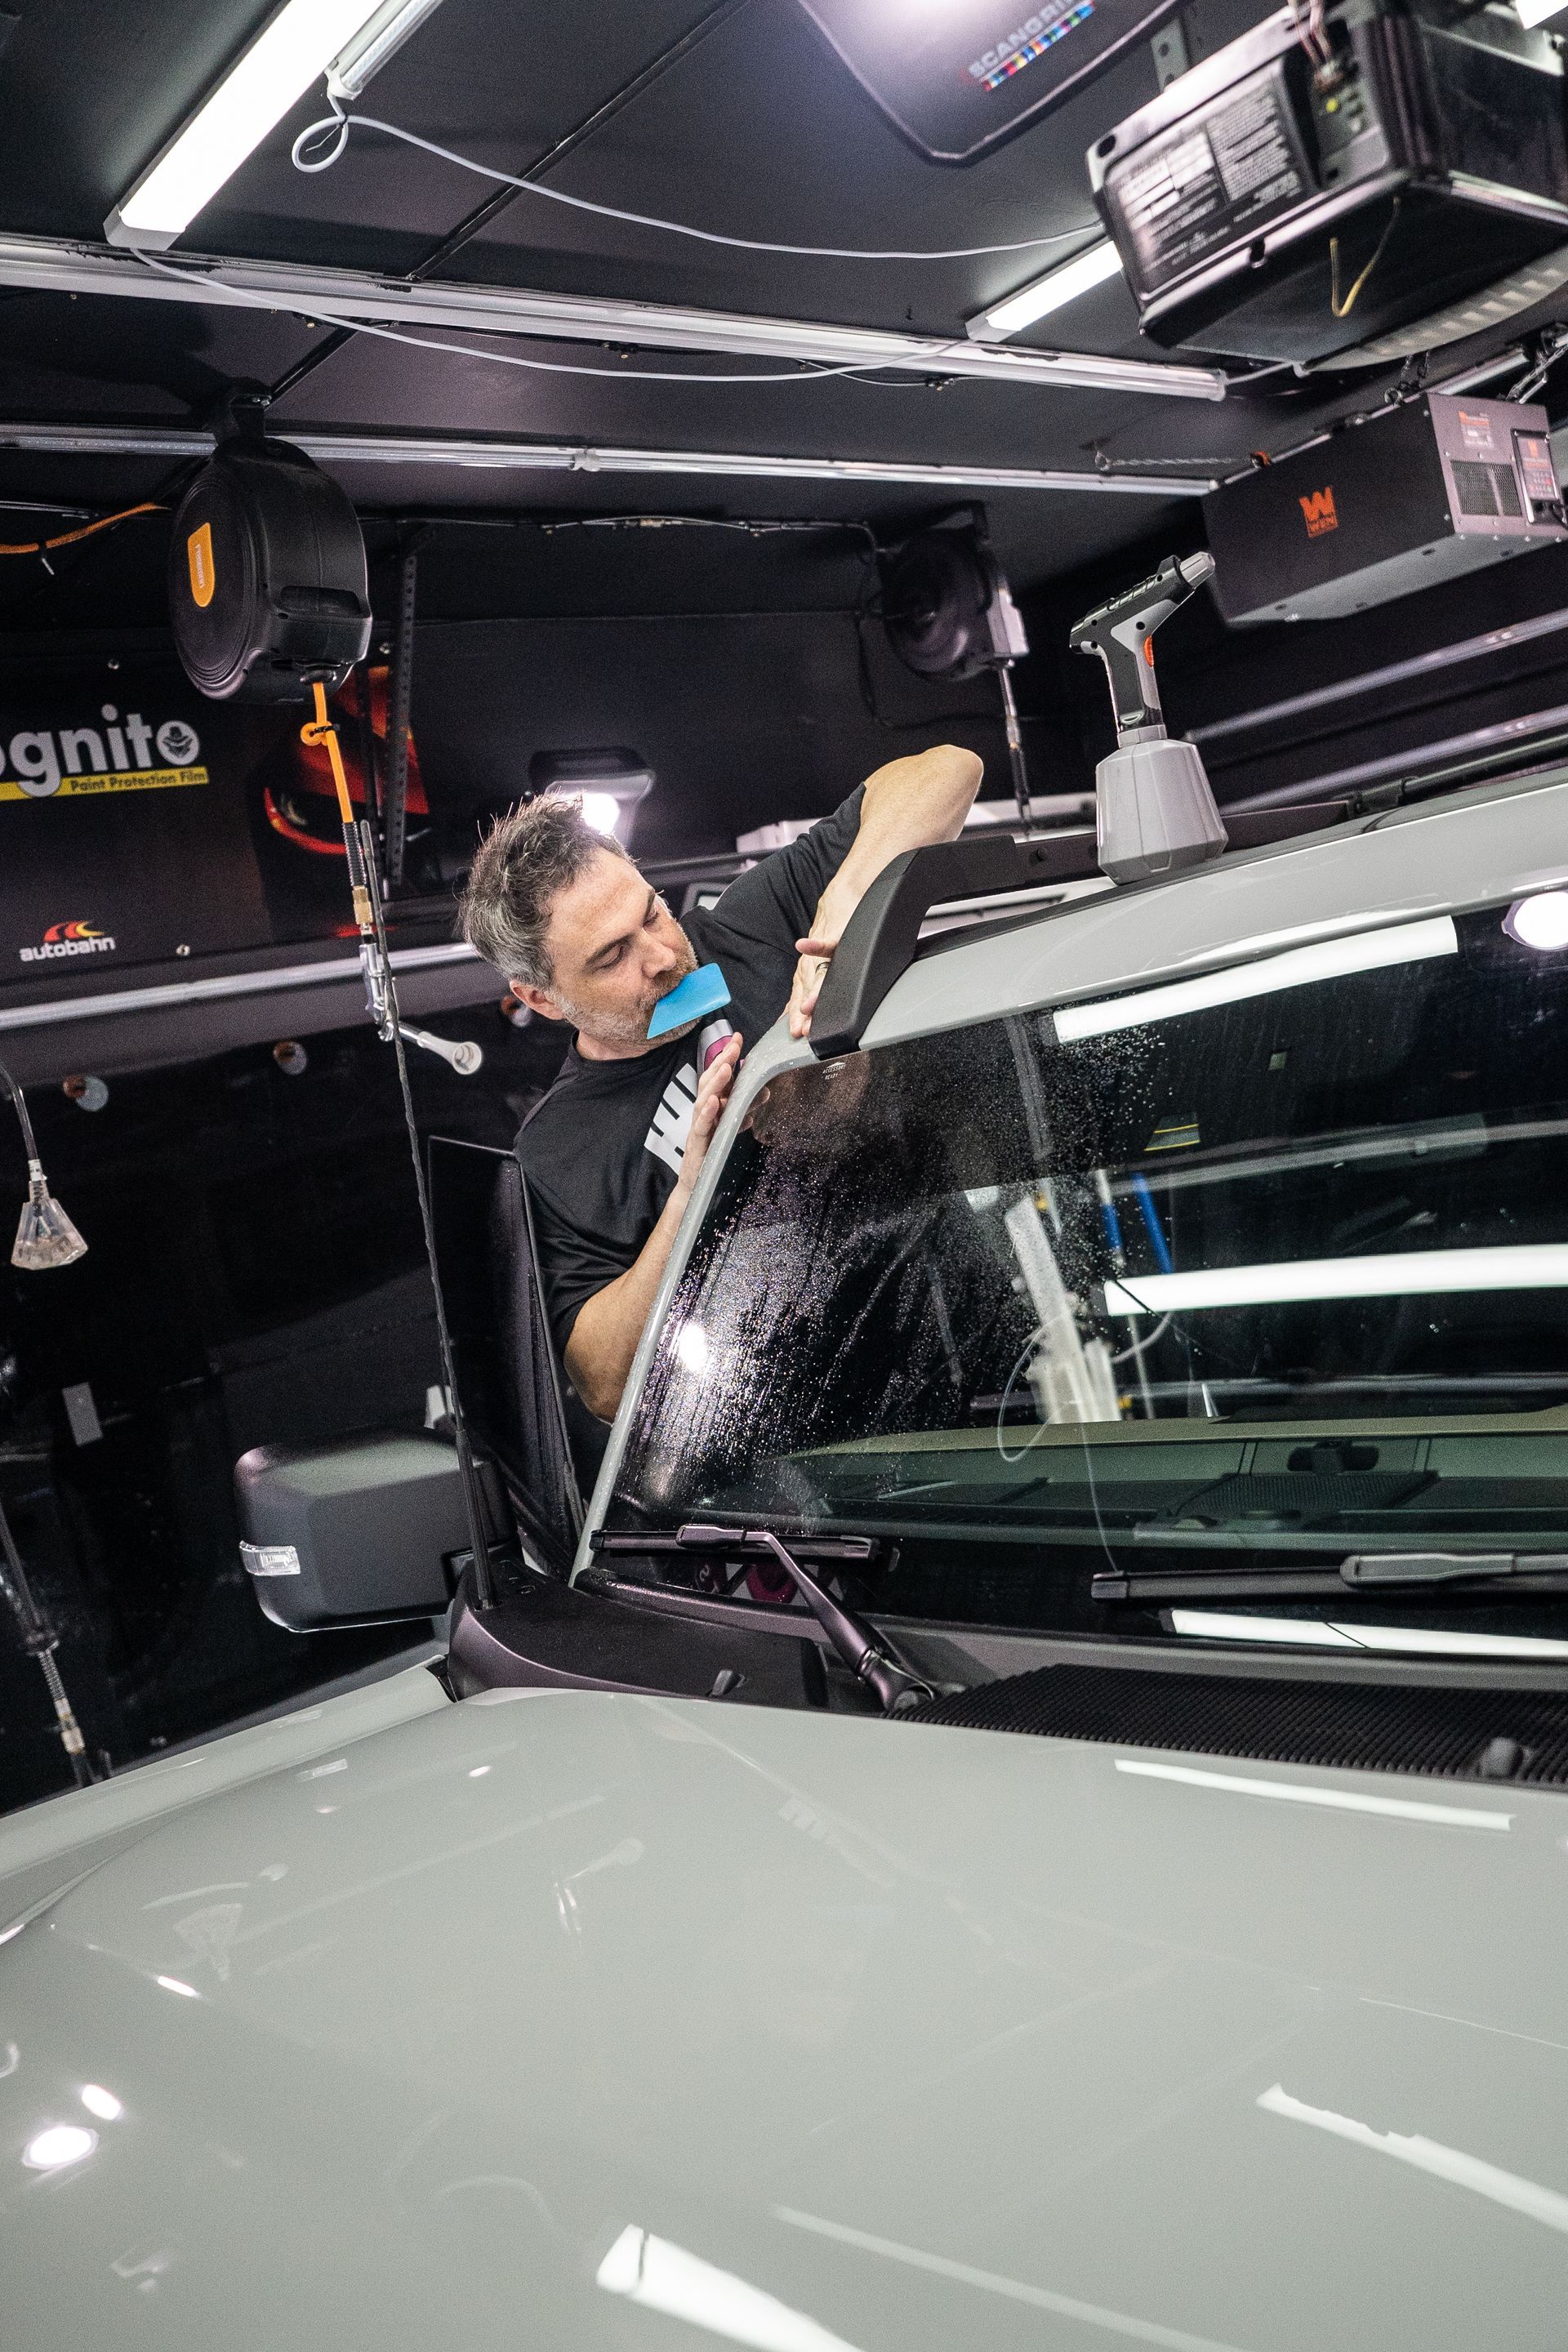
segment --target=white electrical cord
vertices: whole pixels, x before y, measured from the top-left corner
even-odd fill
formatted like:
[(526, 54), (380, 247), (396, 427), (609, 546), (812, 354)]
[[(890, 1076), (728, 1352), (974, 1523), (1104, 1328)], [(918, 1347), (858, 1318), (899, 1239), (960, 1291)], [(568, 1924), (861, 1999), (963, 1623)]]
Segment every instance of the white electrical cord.
[[(1086, 225), (1031, 239), (978, 247), (939, 250), (868, 250), (802, 246), (747, 238), (703, 229), (595, 202), (493, 168), (376, 117), (344, 113), (333, 99), (331, 114), (309, 124), (294, 141), (290, 156), (296, 169), (310, 174), (331, 169), (343, 154), (351, 128), (358, 127), (379, 131), (485, 179), (602, 217), (741, 250), (805, 257), (868, 261), (950, 261), (1026, 252), (1083, 237), (1094, 225)], [(332, 144), (319, 160), (306, 161), (302, 152), (310, 142), (323, 131), (337, 133)]]
[(720, 386), (794, 383), (874, 373), (886, 362), (865, 362), (838, 366), (807, 364), (785, 373), (739, 374), (600, 367), (532, 359), (516, 353), (427, 337), (328, 311), (313, 302), (308, 306), (279, 295), (239, 287), (214, 273), (182, 269), (139, 247), (131, 247), (134, 258), (154, 271), (186, 284), (220, 286), (231, 299), (275, 313), (282, 311), (304, 320), (418, 349), (544, 373), (628, 382)]

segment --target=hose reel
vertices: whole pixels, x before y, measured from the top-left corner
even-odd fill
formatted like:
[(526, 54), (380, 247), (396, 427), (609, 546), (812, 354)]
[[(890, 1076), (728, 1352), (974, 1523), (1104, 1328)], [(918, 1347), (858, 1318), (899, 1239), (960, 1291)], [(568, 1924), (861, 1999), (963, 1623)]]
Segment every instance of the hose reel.
[(996, 675), (1002, 700), (1015, 792), (1023, 828), (1030, 829), (1030, 797), (1021, 733), (1011, 681), (1011, 665), (1029, 651), (1024, 625), (980, 522), (971, 520), (957, 527), (938, 527), (915, 535), (882, 560), (882, 618), (893, 650), (908, 668), (925, 678), (965, 679), (989, 669)]
[(302, 452), (250, 428), (224, 440), (187, 490), (174, 519), (168, 590), (172, 625), (180, 661), (195, 685), (209, 698), (271, 702), (305, 699), (315, 682), (334, 692), (368, 649), (372, 625), (364, 544), (357, 517), (346, 493)]

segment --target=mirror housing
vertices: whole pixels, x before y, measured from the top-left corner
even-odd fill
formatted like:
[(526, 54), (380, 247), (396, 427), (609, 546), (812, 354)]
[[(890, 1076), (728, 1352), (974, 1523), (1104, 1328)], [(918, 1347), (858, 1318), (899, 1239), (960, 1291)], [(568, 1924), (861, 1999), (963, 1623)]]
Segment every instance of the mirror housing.
[(435, 1617), (446, 1612), (456, 1582), (447, 1562), (469, 1549), (458, 1455), (451, 1444), (424, 1433), (371, 1432), (317, 1446), (258, 1446), (240, 1458), (235, 1471), (243, 1561), (264, 1614), (280, 1627), (297, 1632)]

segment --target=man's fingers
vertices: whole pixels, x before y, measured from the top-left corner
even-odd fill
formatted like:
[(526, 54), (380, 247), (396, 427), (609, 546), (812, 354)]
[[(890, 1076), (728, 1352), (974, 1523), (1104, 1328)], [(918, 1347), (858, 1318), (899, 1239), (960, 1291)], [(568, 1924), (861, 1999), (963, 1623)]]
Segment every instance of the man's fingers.
[(700, 1079), (693, 1118), (693, 1128), (704, 1134), (710, 1133), (724, 1106), (740, 1060), (742, 1041), (736, 1034), (727, 1040), (720, 1053), (710, 1062)]
[(797, 954), (826, 959), (831, 957), (835, 951), (837, 942), (813, 938), (796, 940), (795, 944)]

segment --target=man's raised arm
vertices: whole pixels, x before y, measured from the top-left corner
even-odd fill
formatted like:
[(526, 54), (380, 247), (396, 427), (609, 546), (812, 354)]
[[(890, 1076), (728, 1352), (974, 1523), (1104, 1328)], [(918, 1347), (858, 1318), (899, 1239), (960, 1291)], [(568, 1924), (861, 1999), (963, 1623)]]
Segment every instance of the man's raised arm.
[(805, 1037), (828, 961), (866, 889), (894, 858), (907, 850), (957, 838), (974, 801), (984, 771), (979, 756), (959, 746), (942, 745), (886, 763), (866, 781), (857, 838), (817, 903), (809, 937), (796, 942), (800, 957), (789, 1005), (789, 1031), (796, 1037)]

